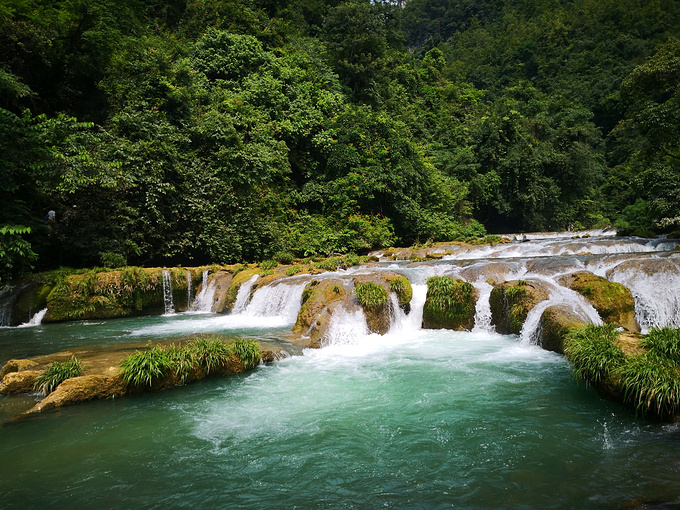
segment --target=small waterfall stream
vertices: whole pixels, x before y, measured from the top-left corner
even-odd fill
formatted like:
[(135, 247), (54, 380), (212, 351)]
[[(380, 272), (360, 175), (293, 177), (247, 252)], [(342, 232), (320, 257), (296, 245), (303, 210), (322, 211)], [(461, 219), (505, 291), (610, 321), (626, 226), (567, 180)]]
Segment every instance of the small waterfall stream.
[(238, 291), (234, 306), (233, 305), (232, 314), (239, 314), (245, 310), (251, 298), (251, 291), (254, 284), (260, 276), (256, 274), (247, 281), (241, 284)]
[(172, 283), (170, 270), (164, 269), (162, 273), (163, 279), (163, 294), (165, 315), (170, 315), (175, 313), (173, 300), (172, 289)]
[(491, 324), (492, 314), (491, 316), (490, 295), (494, 287), (485, 281), (479, 280), (474, 284), (475, 288), (480, 292), (476, 305), (473, 332), (488, 332), (494, 330)]
[(211, 313), (214, 300), (215, 291), (217, 286), (215, 282), (209, 281), (209, 270), (205, 269), (202, 274), (201, 288), (191, 306), (191, 311)]
[(304, 280), (303, 282), (291, 284), (287, 283), (278, 283), (258, 288), (253, 295), (250, 302), (242, 313), (249, 316), (256, 317), (269, 317), (276, 316), (281, 317), (294, 324), (301, 305), (301, 299), (306, 283)]
[(190, 308), (192, 301), (192, 276), (191, 272), (187, 269), (185, 269), (186, 276), (187, 282), (187, 308)]

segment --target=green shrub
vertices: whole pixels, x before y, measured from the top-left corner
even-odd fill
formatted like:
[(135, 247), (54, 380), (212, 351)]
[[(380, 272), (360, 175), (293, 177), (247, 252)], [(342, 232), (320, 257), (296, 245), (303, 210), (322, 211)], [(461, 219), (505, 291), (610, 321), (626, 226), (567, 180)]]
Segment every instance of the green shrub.
[(273, 269), (277, 267), (279, 263), (274, 260), (266, 260), (260, 263), (260, 268), (264, 271), (268, 271)]
[(342, 257), (332, 257), (320, 261), (316, 263), (316, 267), (330, 271), (335, 271), (342, 265), (343, 261)]
[(127, 259), (125, 255), (121, 253), (113, 252), (101, 252), (100, 255), (100, 261), (102, 265), (106, 268), (119, 268), (125, 266), (127, 263)]
[(55, 390), (60, 383), (67, 379), (80, 376), (82, 372), (82, 363), (73, 355), (69, 360), (62, 362), (57, 361), (50, 363), (40, 376), (36, 380), (34, 384), (34, 389), (40, 392), (45, 396)]
[(386, 301), (388, 297), (387, 291), (380, 285), (370, 282), (363, 282), (355, 284), (355, 289), (358, 301), (363, 308), (375, 309), (383, 305)]
[(600, 326), (586, 325), (586, 326), (572, 330), (564, 340), (564, 351), (567, 358), (573, 365), (572, 374), (577, 378), (591, 384), (599, 384), (607, 380), (613, 371), (617, 370), (625, 361), (625, 356), (619, 347), (615, 346), (614, 343), (619, 337), (614, 325), (606, 325)]
[(297, 266), (292, 266), (287, 268), (285, 272), (286, 276), (293, 276), (301, 272), (302, 268), (301, 267), (296, 265)]
[(272, 258), (276, 261), (281, 264), (287, 265), (292, 263), (295, 256), (291, 253), (286, 251), (279, 251), (274, 254)]

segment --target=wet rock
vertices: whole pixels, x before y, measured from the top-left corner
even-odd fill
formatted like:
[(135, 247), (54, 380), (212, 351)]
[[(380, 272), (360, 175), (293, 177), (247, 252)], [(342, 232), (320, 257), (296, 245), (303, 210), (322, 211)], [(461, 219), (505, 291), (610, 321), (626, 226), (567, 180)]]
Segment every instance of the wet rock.
[(512, 280), (500, 284), (494, 287), (490, 294), (491, 322), (495, 327), (498, 333), (505, 334), (519, 334), (530, 310), (542, 301), (548, 299), (548, 292), (539, 281)]
[(312, 280), (305, 288), (302, 295), (302, 305), (293, 329), (294, 333), (304, 336), (306, 347), (319, 348), (323, 339), (327, 333), (331, 318), (336, 309), (345, 305), (349, 306), (352, 300), (341, 279), (324, 279), (322, 280)]
[(0, 370), (0, 382), (6, 374), (13, 372), (19, 372), (23, 371), (28, 370), (38, 365), (38, 363), (32, 360), (26, 359), (13, 359), (6, 362), (4, 366)]
[(217, 313), (223, 313), (227, 305), (227, 294), (233, 279), (232, 273), (226, 270), (221, 270), (208, 275), (208, 282), (204, 282), (203, 285), (215, 285), (215, 292), (213, 298), (213, 302), (210, 310)]
[(539, 340), (542, 348), (556, 353), (563, 354), (563, 341), (565, 337), (571, 329), (587, 324), (567, 306), (558, 305), (546, 308), (541, 316), (539, 326)]
[(0, 394), (8, 395), (12, 395), (24, 393), (30, 393), (34, 391), (34, 385), (37, 378), (42, 374), (42, 370), (25, 370), (18, 372), (11, 372), (5, 375), (2, 379), (2, 383), (0, 386)]
[(363, 310), (369, 332), (384, 335), (389, 330), (390, 322), (390, 318), (392, 314), (390, 296), (390, 283), (379, 274), (358, 276), (353, 279), (357, 299)]
[(622, 327), (628, 331), (639, 332), (640, 328), (635, 319), (635, 304), (631, 291), (622, 284), (610, 281), (587, 271), (579, 271), (560, 278), (559, 283), (583, 295), (586, 299), (597, 311), (604, 322)]
[(25, 413), (26, 415), (42, 412), (42, 411), (95, 399), (111, 398), (121, 396), (126, 393), (125, 386), (122, 376), (86, 375), (65, 380), (50, 394)]
[(470, 330), (474, 325), (474, 316), (477, 297), (474, 287), (469, 283), (462, 280), (446, 276), (436, 276), (427, 279), (428, 290), (423, 312), (423, 328), (430, 329)]

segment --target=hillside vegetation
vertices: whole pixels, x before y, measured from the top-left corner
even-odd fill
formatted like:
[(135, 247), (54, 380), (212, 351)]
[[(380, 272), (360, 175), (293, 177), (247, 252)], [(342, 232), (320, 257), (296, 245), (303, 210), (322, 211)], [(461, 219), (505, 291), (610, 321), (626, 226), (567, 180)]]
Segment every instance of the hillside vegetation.
[(672, 0), (641, 1), (629, 0), (411, 0), (407, 3), (324, 0), (171, 0), (5, 0), (0, 6), (0, 282), (32, 270), (68, 265), (75, 267), (228, 263), (347, 253), (399, 244), (473, 239), (487, 232), (591, 227), (614, 222), (621, 231), (648, 235), (680, 229), (680, 40), (680, 4)]

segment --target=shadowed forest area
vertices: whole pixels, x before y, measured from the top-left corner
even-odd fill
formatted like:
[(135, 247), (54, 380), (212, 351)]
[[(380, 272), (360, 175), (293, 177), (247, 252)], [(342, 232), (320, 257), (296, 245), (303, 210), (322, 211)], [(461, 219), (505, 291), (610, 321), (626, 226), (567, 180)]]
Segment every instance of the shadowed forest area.
[(4, 0), (0, 6), (0, 283), (31, 271), (59, 267), (227, 263), (273, 259), (289, 264), (291, 258), (364, 251), (390, 245), (475, 239), (488, 233), (615, 226), (623, 233), (650, 235), (680, 231), (680, 39), (680, 3), (673, 0), (411, 0), (407, 2), (296, 0), (206, 0), (161, 2), (153, 0)]

